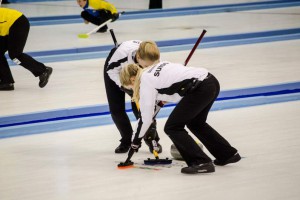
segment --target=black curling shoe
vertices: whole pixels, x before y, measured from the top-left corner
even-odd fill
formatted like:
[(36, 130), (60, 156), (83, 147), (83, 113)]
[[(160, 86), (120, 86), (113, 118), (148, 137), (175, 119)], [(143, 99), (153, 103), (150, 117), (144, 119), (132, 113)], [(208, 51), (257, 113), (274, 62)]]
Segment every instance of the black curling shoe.
[(217, 159), (215, 161), (214, 159), (214, 164), (219, 166), (223, 166), (231, 163), (235, 163), (241, 160), (241, 155), (240, 157), (239, 153), (234, 154), (232, 157), (231, 157), (225, 161), (221, 161)]
[(46, 86), (48, 82), (49, 78), (52, 73), (53, 69), (50, 67), (46, 67), (46, 71), (39, 76), (40, 81), (39, 83), (39, 87), (42, 88)]
[(96, 32), (101, 33), (103, 33), (107, 32), (108, 28), (108, 26), (106, 24), (105, 26), (101, 28)]
[(121, 144), (115, 149), (115, 153), (124, 153), (128, 152), (129, 148), (130, 150), (130, 145), (127, 145)]
[(197, 165), (193, 165), (186, 167), (185, 167), (181, 169), (181, 173), (188, 174), (206, 173), (210, 173), (215, 172), (215, 168), (212, 162), (208, 162), (208, 163), (199, 164)]
[(1, 84), (0, 82), (0, 91), (9, 91), (14, 90), (14, 84), (12, 83), (3, 83)]

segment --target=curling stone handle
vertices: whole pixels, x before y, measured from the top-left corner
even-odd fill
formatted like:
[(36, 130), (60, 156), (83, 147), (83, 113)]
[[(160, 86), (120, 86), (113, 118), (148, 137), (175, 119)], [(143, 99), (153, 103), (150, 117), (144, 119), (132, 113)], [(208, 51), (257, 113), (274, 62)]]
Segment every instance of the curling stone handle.
[(159, 159), (157, 151), (153, 150), (153, 154), (157, 160), (158, 159)]

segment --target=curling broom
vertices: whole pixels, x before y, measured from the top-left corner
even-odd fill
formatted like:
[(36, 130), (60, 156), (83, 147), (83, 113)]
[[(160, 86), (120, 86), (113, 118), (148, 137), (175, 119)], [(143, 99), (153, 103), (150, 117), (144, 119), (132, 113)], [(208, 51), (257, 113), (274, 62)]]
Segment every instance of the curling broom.
[(204, 36), (207, 31), (204, 29), (199, 37), (191, 51), (188, 56), (184, 63), (184, 65), (185, 67), (188, 63), (194, 52), (198, 46)]
[[(112, 22), (112, 19), (110, 19), (106, 21), (89, 32), (84, 34), (78, 34), (78, 38), (83, 38), (81, 39), (88, 38), (89, 38), (90, 35), (95, 33), (101, 28), (111, 22)], [(119, 18), (123, 13), (124, 15), (124, 10), (123, 12), (119, 13)]]
[(112, 19), (110, 19), (100, 25), (89, 32), (84, 34), (78, 34), (78, 38), (83, 38), (81, 39), (88, 38), (89, 38), (90, 35), (97, 32), (98, 30), (104, 26), (112, 21)]

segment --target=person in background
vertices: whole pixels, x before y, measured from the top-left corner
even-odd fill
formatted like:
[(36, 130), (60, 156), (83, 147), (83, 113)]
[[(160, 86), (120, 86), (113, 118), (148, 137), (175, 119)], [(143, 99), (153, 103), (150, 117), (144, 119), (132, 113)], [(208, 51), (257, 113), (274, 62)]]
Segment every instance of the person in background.
[(35, 77), (39, 77), (39, 87), (43, 88), (47, 85), (49, 78), (52, 73), (53, 69), (44, 65), (44, 64), (37, 61), (30, 56), (24, 53), (23, 52), (27, 39), (30, 27), (28, 19), (20, 12), (16, 10), (7, 8), (0, 8), (0, 90), (14, 90), (14, 80), (5, 55), (7, 50), (9, 56), (14, 63), (22, 66), (30, 71)]
[(179, 151), (187, 166), (181, 169), (181, 172), (186, 174), (207, 173), (215, 172), (215, 168), (210, 157), (206, 155), (193, 138), (188, 133), (185, 129), (185, 126), (195, 135), (215, 158), (214, 165), (226, 165), (232, 163), (238, 162), (241, 158), (237, 150), (233, 147), (214, 129), (206, 122), (208, 114), (220, 91), (220, 86), (218, 80), (204, 68), (186, 67), (181, 64), (164, 61), (162, 62), (156, 61), (154, 65), (147, 67), (149, 68), (142, 69), (135, 64), (131, 64), (123, 68), (120, 74), (120, 79), (122, 86), (134, 89), (133, 101), (139, 102), (141, 114), (136, 130), (134, 132), (134, 137), (131, 148), (137, 152), (140, 147), (142, 138), (152, 122), (153, 108), (157, 101), (161, 101), (178, 102), (168, 118), (165, 125), (164, 130)]
[(162, 9), (162, 0), (149, 0), (149, 9)]
[[(102, 0), (77, 0), (78, 5), (85, 10), (81, 12), (81, 16), (86, 24), (91, 23), (98, 26), (110, 19), (112, 19), (112, 22), (118, 19), (119, 18), (119, 14), (117, 10), (114, 5), (106, 1)], [(106, 25), (102, 27), (96, 32), (100, 32), (102, 33), (107, 31), (108, 27), (107, 25)]]
[[(109, 107), (111, 114), (113, 120), (119, 131), (121, 135), (120, 145), (115, 149), (115, 153), (125, 153), (129, 150), (131, 143), (133, 130), (129, 119), (125, 109), (125, 93), (132, 97), (133, 91), (125, 88), (121, 86), (119, 75), (122, 68), (129, 64), (134, 63), (138, 63), (142, 68), (150, 65), (156, 60), (160, 58), (160, 54), (159, 50), (157, 46), (154, 42), (150, 41), (130, 40), (122, 43), (118, 46), (112, 49), (107, 58), (105, 63), (104, 70), (104, 78), (106, 91)], [(152, 140), (154, 139), (158, 144), (158, 153), (162, 153), (162, 146), (158, 143), (159, 139), (156, 129), (156, 122), (154, 118), (151, 123), (151, 124), (144, 139), (146, 144), (148, 145), (151, 152), (153, 151)], [(131, 103), (132, 109), (134, 114), (137, 119), (140, 117), (140, 114), (136, 104), (133, 102)]]
[[(3, 4), (8, 4), (11, 3), (7, 0), (2, 0), (2, 5)], [(1, 0), (0, 0), (0, 1), (1, 1)]]

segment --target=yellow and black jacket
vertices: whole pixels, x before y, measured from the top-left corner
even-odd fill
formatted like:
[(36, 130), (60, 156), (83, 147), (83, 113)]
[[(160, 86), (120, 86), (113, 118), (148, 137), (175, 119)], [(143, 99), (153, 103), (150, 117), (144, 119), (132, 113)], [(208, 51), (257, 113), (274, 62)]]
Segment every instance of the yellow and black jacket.
[(0, 6), (0, 36), (7, 36), (9, 34), (9, 30), (10, 28), (18, 18), (22, 16), (22, 13), (16, 10), (11, 9), (7, 8), (1, 8)]
[(96, 17), (99, 15), (97, 11), (101, 10), (105, 10), (111, 12), (111, 14), (115, 14), (118, 13), (118, 12), (114, 5), (110, 3), (105, 1), (106, 0), (87, 0), (87, 4), (83, 7), (84, 10), (88, 12), (92, 15)]

